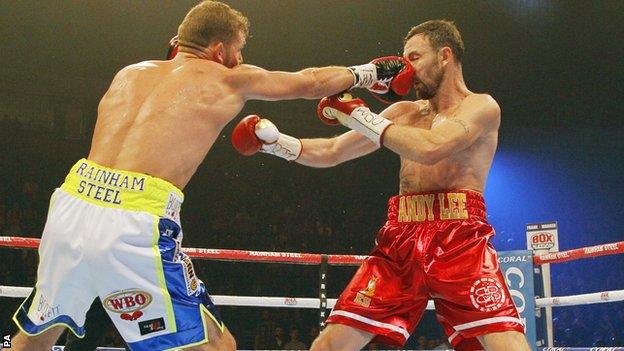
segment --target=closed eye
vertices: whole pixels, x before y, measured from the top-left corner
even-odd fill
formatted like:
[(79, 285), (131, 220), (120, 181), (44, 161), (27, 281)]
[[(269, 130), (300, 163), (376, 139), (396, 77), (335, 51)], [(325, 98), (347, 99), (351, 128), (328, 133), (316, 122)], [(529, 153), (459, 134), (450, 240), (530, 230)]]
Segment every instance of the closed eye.
[(420, 53), (414, 50), (412, 51), (405, 52), (408, 54), (404, 56), (410, 61), (414, 61), (419, 59), (421, 55), (420, 54)]

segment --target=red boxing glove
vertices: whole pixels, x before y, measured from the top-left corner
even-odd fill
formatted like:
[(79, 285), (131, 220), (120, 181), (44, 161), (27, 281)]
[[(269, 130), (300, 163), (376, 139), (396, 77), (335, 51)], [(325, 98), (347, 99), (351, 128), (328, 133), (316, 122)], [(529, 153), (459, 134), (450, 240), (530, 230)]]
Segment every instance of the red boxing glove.
[(178, 45), (178, 37), (176, 34), (169, 42), (169, 46), (166, 59), (169, 60), (173, 59), (177, 55), (179, 46)]
[(407, 59), (397, 56), (388, 56), (375, 59), (370, 62), (377, 67), (377, 79), (374, 85), (368, 88), (374, 97), (385, 103), (391, 103), (399, 101), (408, 94), (413, 84), (414, 74), (415, 73), (412, 65)]
[(347, 120), (354, 109), (360, 107), (364, 107), (368, 108), (367, 104), (362, 100), (347, 93), (342, 93), (321, 99), (317, 107), (317, 115), (322, 122), (329, 125), (337, 125), (342, 124), (347, 126)]
[(380, 146), (382, 142), (383, 133), (392, 122), (379, 115), (372, 113), (363, 100), (355, 97), (348, 93), (341, 94), (323, 98), (319, 103), (317, 107), (317, 114), (322, 121), (328, 124), (333, 124), (337, 121), (341, 124), (349, 128), (358, 132), (373, 141), (376, 145)]
[(289, 160), (294, 160), (298, 158), (302, 149), (300, 140), (284, 134), (280, 133), (275, 125), (270, 121), (266, 119), (262, 119), (256, 115), (249, 115), (241, 120), (235, 127), (232, 132), (231, 139), (232, 144), (237, 151), (245, 156), (249, 156), (259, 152), (268, 153)]
[(238, 152), (246, 156), (252, 155), (260, 151), (264, 142), (255, 134), (256, 126), (261, 119), (258, 115), (249, 115), (241, 120), (235, 127), (232, 132), (231, 139), (232, 144)]

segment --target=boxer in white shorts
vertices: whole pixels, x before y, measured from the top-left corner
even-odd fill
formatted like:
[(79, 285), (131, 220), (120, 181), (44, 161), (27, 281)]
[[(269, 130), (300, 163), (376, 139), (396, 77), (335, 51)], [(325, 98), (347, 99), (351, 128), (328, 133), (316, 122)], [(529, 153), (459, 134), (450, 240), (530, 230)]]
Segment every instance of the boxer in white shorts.
[(400, 63), (381, 60), (359, 66), (310, 68), (295, 72), (270, 72), (258, 67), (242, 64), (242, 50), (248, 34), (248, 20), (241, 13), (220, 2), (204, 1), (190, 10), (178, 28), (178, 52), (174, 59), (163, 61), (147, 61), (129, 66), (118, 72), (98, 107), (98, 116), (88, 157), (76, 163), (69, 173), (64, 184), (53, 195), (42, 240), (37, 282), (32, 294), (22, 305), (13, 318), (21, 330), (12, 341), (14, 350), (49, 350), (67, 326), (77, 336), (83, 336), (85, 314), (96, 296), (100, 297), (109, 315), (132, 350), (235, 350), (235, 341), (221, 320), (202, 283), (195, 276), (190, 260), (180, 252), (181, 232), (179, 214), (184, 188), (203, 160), (222, 130), (242, 109), (247, 100), (282, 100), (300, 98), (316, 99), (355, 87), (380, 89), (405, 67)]
[(179, 213), (183, 199), (183, 193), (172, 184), (164, 180), (143, 174), (107, 168), (84, 159), (74, 165), (67, 176), (65, 182), (53, 195), (39, 252), (40, 262), (36, 287), (15, 315), (15, 320), (26, 333), (37, 334), (56, 324), (63, 324), (69, 327), (79, 336), (84, 336), (85, 313), (98, 295), (118, 330), (133, 350), (156, 350), (191, 344), (204, 341), (207, 320), (202, 318), (202, 310), (223, 333), (224, 326), (202, 283), (196, 276), (190, 258), (180, 251), (182, 238)]

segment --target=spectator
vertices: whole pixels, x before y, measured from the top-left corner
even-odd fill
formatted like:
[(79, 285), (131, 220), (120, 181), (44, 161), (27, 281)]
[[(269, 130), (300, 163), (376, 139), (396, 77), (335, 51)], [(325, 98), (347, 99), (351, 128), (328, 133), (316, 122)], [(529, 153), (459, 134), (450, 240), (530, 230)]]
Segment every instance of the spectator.
[(318, 336), (320, 331), (319, 332), (318, 324), (317, 326), (316, 324), (311, 326), (308, 332), (308, 344), (309, 344)]
[(275, 335), (274, 337), (276, 348), (282, 350), (286, 342), (284, 332), (282, 327), (277, 326), (275, 329)]
[(419, 335), (417, 339), (417, 345), (418, 349), (419, 349), (423, 350), (427, 348), (427, 338), (423, 335)]
[(299, 339), (299, 331), (296, 327), (292, 327), (290, 330), (289, 334), (290, 336), (290, 340), (284, 345), (283, 349), (286, 350), (307, 350), (308, 346), (301, 341)]
[(262, 310), (260, 317), (260, 322), (257, 326), (254, 342), (254, 348), (257, 350), (270, 350), (277, 349), (278, 345), (277, 345), (275, 336), (277, 326), (270, 313), (268, 310)]
[(18, 236), (24, 234), (23, 230), (21, 226), (21, 210), (18, 204), (14, 203), (8, 211), (7, 214), (7, 224), (4, 230), (3, 235), (8, 236)]

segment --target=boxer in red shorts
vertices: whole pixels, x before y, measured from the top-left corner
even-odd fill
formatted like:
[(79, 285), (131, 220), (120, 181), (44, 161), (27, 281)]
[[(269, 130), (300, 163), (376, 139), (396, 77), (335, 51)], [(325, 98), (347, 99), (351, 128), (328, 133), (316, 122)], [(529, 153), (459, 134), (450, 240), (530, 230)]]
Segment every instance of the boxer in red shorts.
[[(242, 153), (248, 155), (258, 151), (273, 154), (311, 167), (330, 167), (370, 153), (384, 146), (401, 156), (400, 195), (389, 198), (388, 219), (377, 235), (375, 248), (359, 269), (340, 297), (327, 321), (329, 325), (313, 343), (311, 350), (359, 350), (371, 341), (402, 346), (419, 322), (430, 298), (434, 300), (437, 316), (454, 348), (458, 350), (530, 350), (524, 334), (524, 328), (499, 268), (496, 253), (489, 241), (495, 231), (488, 223), (482, 194), (497, 145), (501, 115), (499, 106), (490, 95), (469, 91), (464, 81), (461, 64), (464, 48), (460, 33), (452, 22), (434, 19), (412, 28), (406, 36), (403, 55), (414, 69), (413, 86), (419, 100), (396, 102), (378, 115), (370, 111), (363, 101), (347, 93), (322, 99), (317, 111), (323, 122), (343, 125), (353, 130), (333, 138), (300, 140), (280, 133), (270, 121), (249, 115), (234, 128), (232, 143)], [(394, 102), (393, 80), (373, 88), (381, 100)]]

